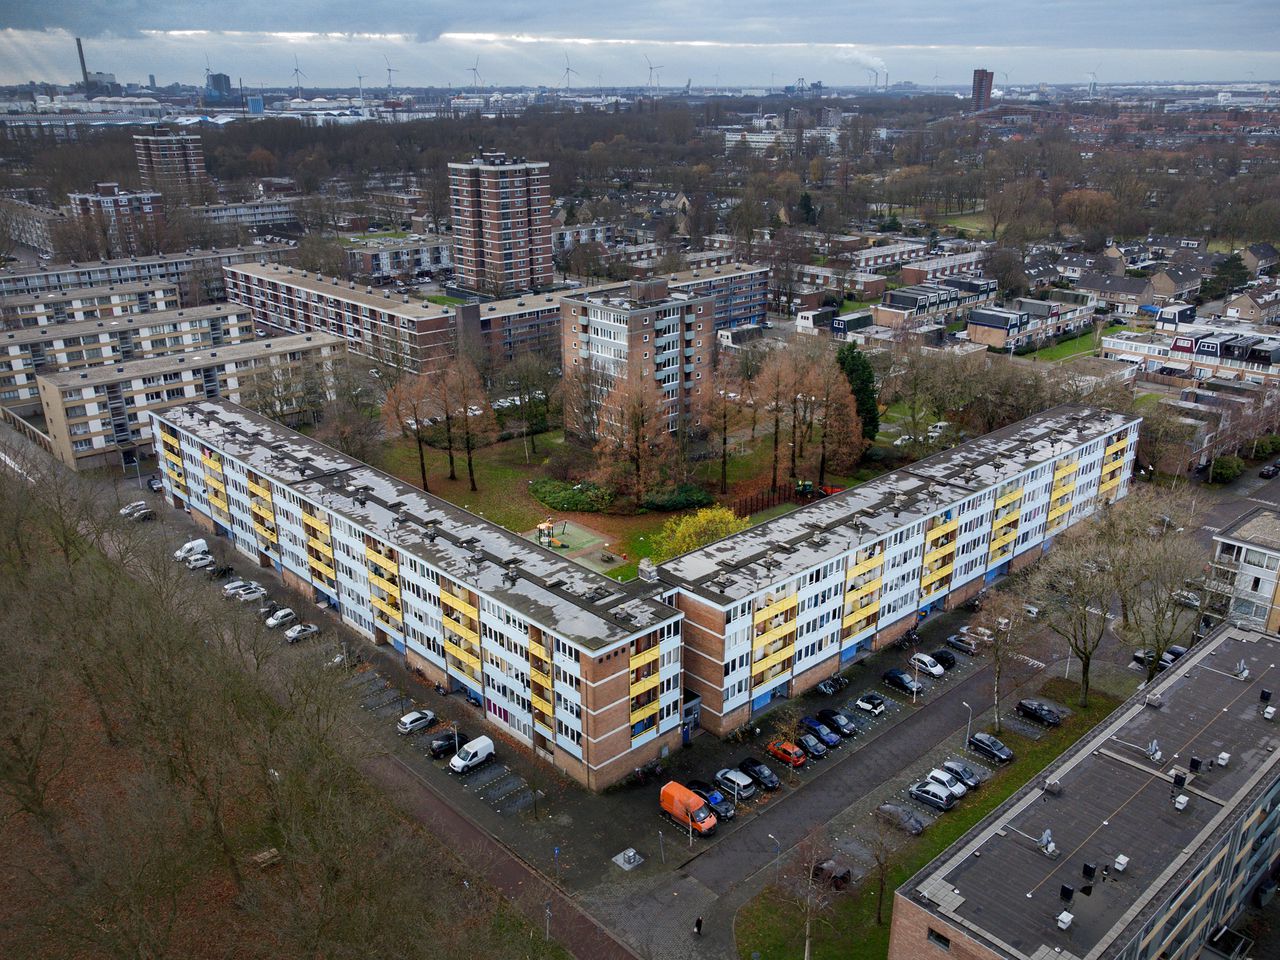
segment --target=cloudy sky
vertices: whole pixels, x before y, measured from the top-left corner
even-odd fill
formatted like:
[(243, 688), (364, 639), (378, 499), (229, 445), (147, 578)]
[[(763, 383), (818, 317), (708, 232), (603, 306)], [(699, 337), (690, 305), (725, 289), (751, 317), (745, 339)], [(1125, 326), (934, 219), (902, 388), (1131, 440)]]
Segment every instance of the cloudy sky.
[(84, 37), (89, 69), (115, 73), (121, 81), (200, 82), (206, 63), (249, 86), (290, 84), (295, 56), (310, 85), (355, 86), (357, 73), (366, 75), (365, 86), (385, 86), (387, 60), (396, 69), (395, 84), (467, 86), (476, 60), (484, 83), (563, 85), (567, 56), (574, 86), (645, 84), (649, 78), (648, 56), (664, 85), (780, 85), (801, 76), (833, 85), (866, 84), (868, 67), (925, 85), (966, 83), (976, 65), (994, 69), (1000, 82), (1082, 82), (1094, 71), (1101, 82), (1136, 80), (1280, 80), (1280, 34), (1273, 0), (1167, 0), (1155, 10), (1109, 0), (920, 0), (911, 3), (853, 0), (785, 4), (774, 0), (649, 0), (637, 4), (594, 0), (484, 0), (468, 3), (447, 0), (0, 0), (0, 83), (37, 79), (70, 82), (79, 76), (73, 37)]

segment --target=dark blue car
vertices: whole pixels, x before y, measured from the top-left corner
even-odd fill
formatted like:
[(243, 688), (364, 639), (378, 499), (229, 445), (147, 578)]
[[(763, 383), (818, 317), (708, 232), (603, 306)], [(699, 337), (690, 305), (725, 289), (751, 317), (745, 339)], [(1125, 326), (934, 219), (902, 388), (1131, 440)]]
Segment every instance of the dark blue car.
[(811, 716), (804, 716), (801, 721), (802, 726), (819, 739), (826, 747), (831, 748), (839, 745), (842, 741), (840, 736), (815, 717)]

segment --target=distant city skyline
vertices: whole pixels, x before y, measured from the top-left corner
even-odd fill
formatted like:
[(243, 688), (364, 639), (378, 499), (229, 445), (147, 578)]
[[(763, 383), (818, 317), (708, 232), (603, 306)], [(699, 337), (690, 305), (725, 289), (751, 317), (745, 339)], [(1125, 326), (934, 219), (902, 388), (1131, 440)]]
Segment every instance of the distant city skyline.
[(663, 86), (783, 86), (802, 76), (832, 86), (866, 85), (873, 70), (880, 79), (967, 88), (975, 67), (993, 70), (996, 88), (1045, 82), (1086, 84), (1092, 72), (1100, 83), (1159, 81), (1264, 81), (1280, 79), (1280, 50), (1275, 50), (1272, 7), (1260, 0), (1227, 0), (1212, 4), (1170, 0), (1157, 16), (1098, 0), (1049, 5), (1016, 0), (988, 0), (972, 6), (929, 0), (906, 6), (874, 5), (862, 0), (784, 8), (756, 1), (688, 3), (657, 0), (625, 12), (583, 0), (569, 0), (553, 6), (521, 0), (491, 0), (486, 4), (408, 7), (398, 0), (369, 0), (356, 8), (323, 0), (264, 6), (244, 0), (209, 5), (183, 0), (138, 0), (122, 6), (17, 0), (6, 9), (6, 28), (0, 32), (0, 83), (73, 82), (80, 76), (73, 37), (84, 37), (89, 68), (115, 74), (122, 82), (201, 83), (206, 64), (247, 86), (291, 87), (295, 55), (309, 87), (355, 86), (360, 73), (367, 89), (386, 89), (388, 59), (396, 86), (470, 87), (476, 59), (484, 85), (565, 86), (567, 55), (572, 87), (645, 86), (650, 80), (649, 62)]

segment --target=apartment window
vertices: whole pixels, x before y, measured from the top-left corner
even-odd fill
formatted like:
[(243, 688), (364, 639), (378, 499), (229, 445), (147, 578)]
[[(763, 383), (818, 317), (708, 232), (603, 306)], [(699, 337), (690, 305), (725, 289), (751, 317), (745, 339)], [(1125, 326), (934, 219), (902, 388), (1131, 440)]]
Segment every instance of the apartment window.
[(927, 938), (930, 943), (946, 951), (950, 951), (950, 939), (929, 927), (927, 934)]

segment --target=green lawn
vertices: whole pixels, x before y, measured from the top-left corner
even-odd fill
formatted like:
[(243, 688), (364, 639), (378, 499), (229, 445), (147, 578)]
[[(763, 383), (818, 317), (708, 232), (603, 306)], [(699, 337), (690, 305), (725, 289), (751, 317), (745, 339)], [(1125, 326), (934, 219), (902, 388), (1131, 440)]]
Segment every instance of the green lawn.
[(941, 222), (957, 229), (962, 229), (972, 233), (985, 234), (989, 233), (990, 227), (985, 215), (981, 213), (967, 213), (942, 218)]
[(842, 302), (840, 309), (840, 314), (845, 314), (851, 312), (865, 309), (871, 305), (880, 302), (878, 299), (864, 301), (847, 299)]
[(443, 306), (462, 305), (467, 301), (459, 298), (436, 294), (438, 295), (429, 295), (424, 298), (427, 302)]
[[(1094, 689), (1089, 709), (1076, 708), (1076, 684), (1056, 678), (1045, 683), (1041, 691), (1050, 698), (1071, 705), (1075, 712), (1059, 727), (1035, 742), (1008, 732), (1000, 736), (1015, 751), (1016, 759), (1010, 766), (999, 770), (987, 784), (953, 811), (942, 816), (920, 837), (908, 841), (900, 848), (888, 880), (883, 926), (876, 926), (876, 884), (870, 875), (850, 894), (838, 901), (824, 923), (815, 924), (812, 955), (815, 960), (880, 960), (887, 956), (893, 891), (953, 843), (1102, 720), (1122, 701)], [(739, 956), (745, 960), (757, 955), (775, 960), (803, 957), (803, 917), (795, 906), (779, 899), (772, 887), (745, 905), (738, 914), (735, 931)]]
[[(1093, 354), (1095, 347), (1094, 331), (1089, 331), (1077, 337), (1065, 340), (1028, 355), (1032, 359), (1039, 361), (1056, 362), (1082, 355)], [(1141, 332), (1138, 328), (1126, 326), (1108, 327), (1104, 332), (1104, 336), (1124, 331)]]

